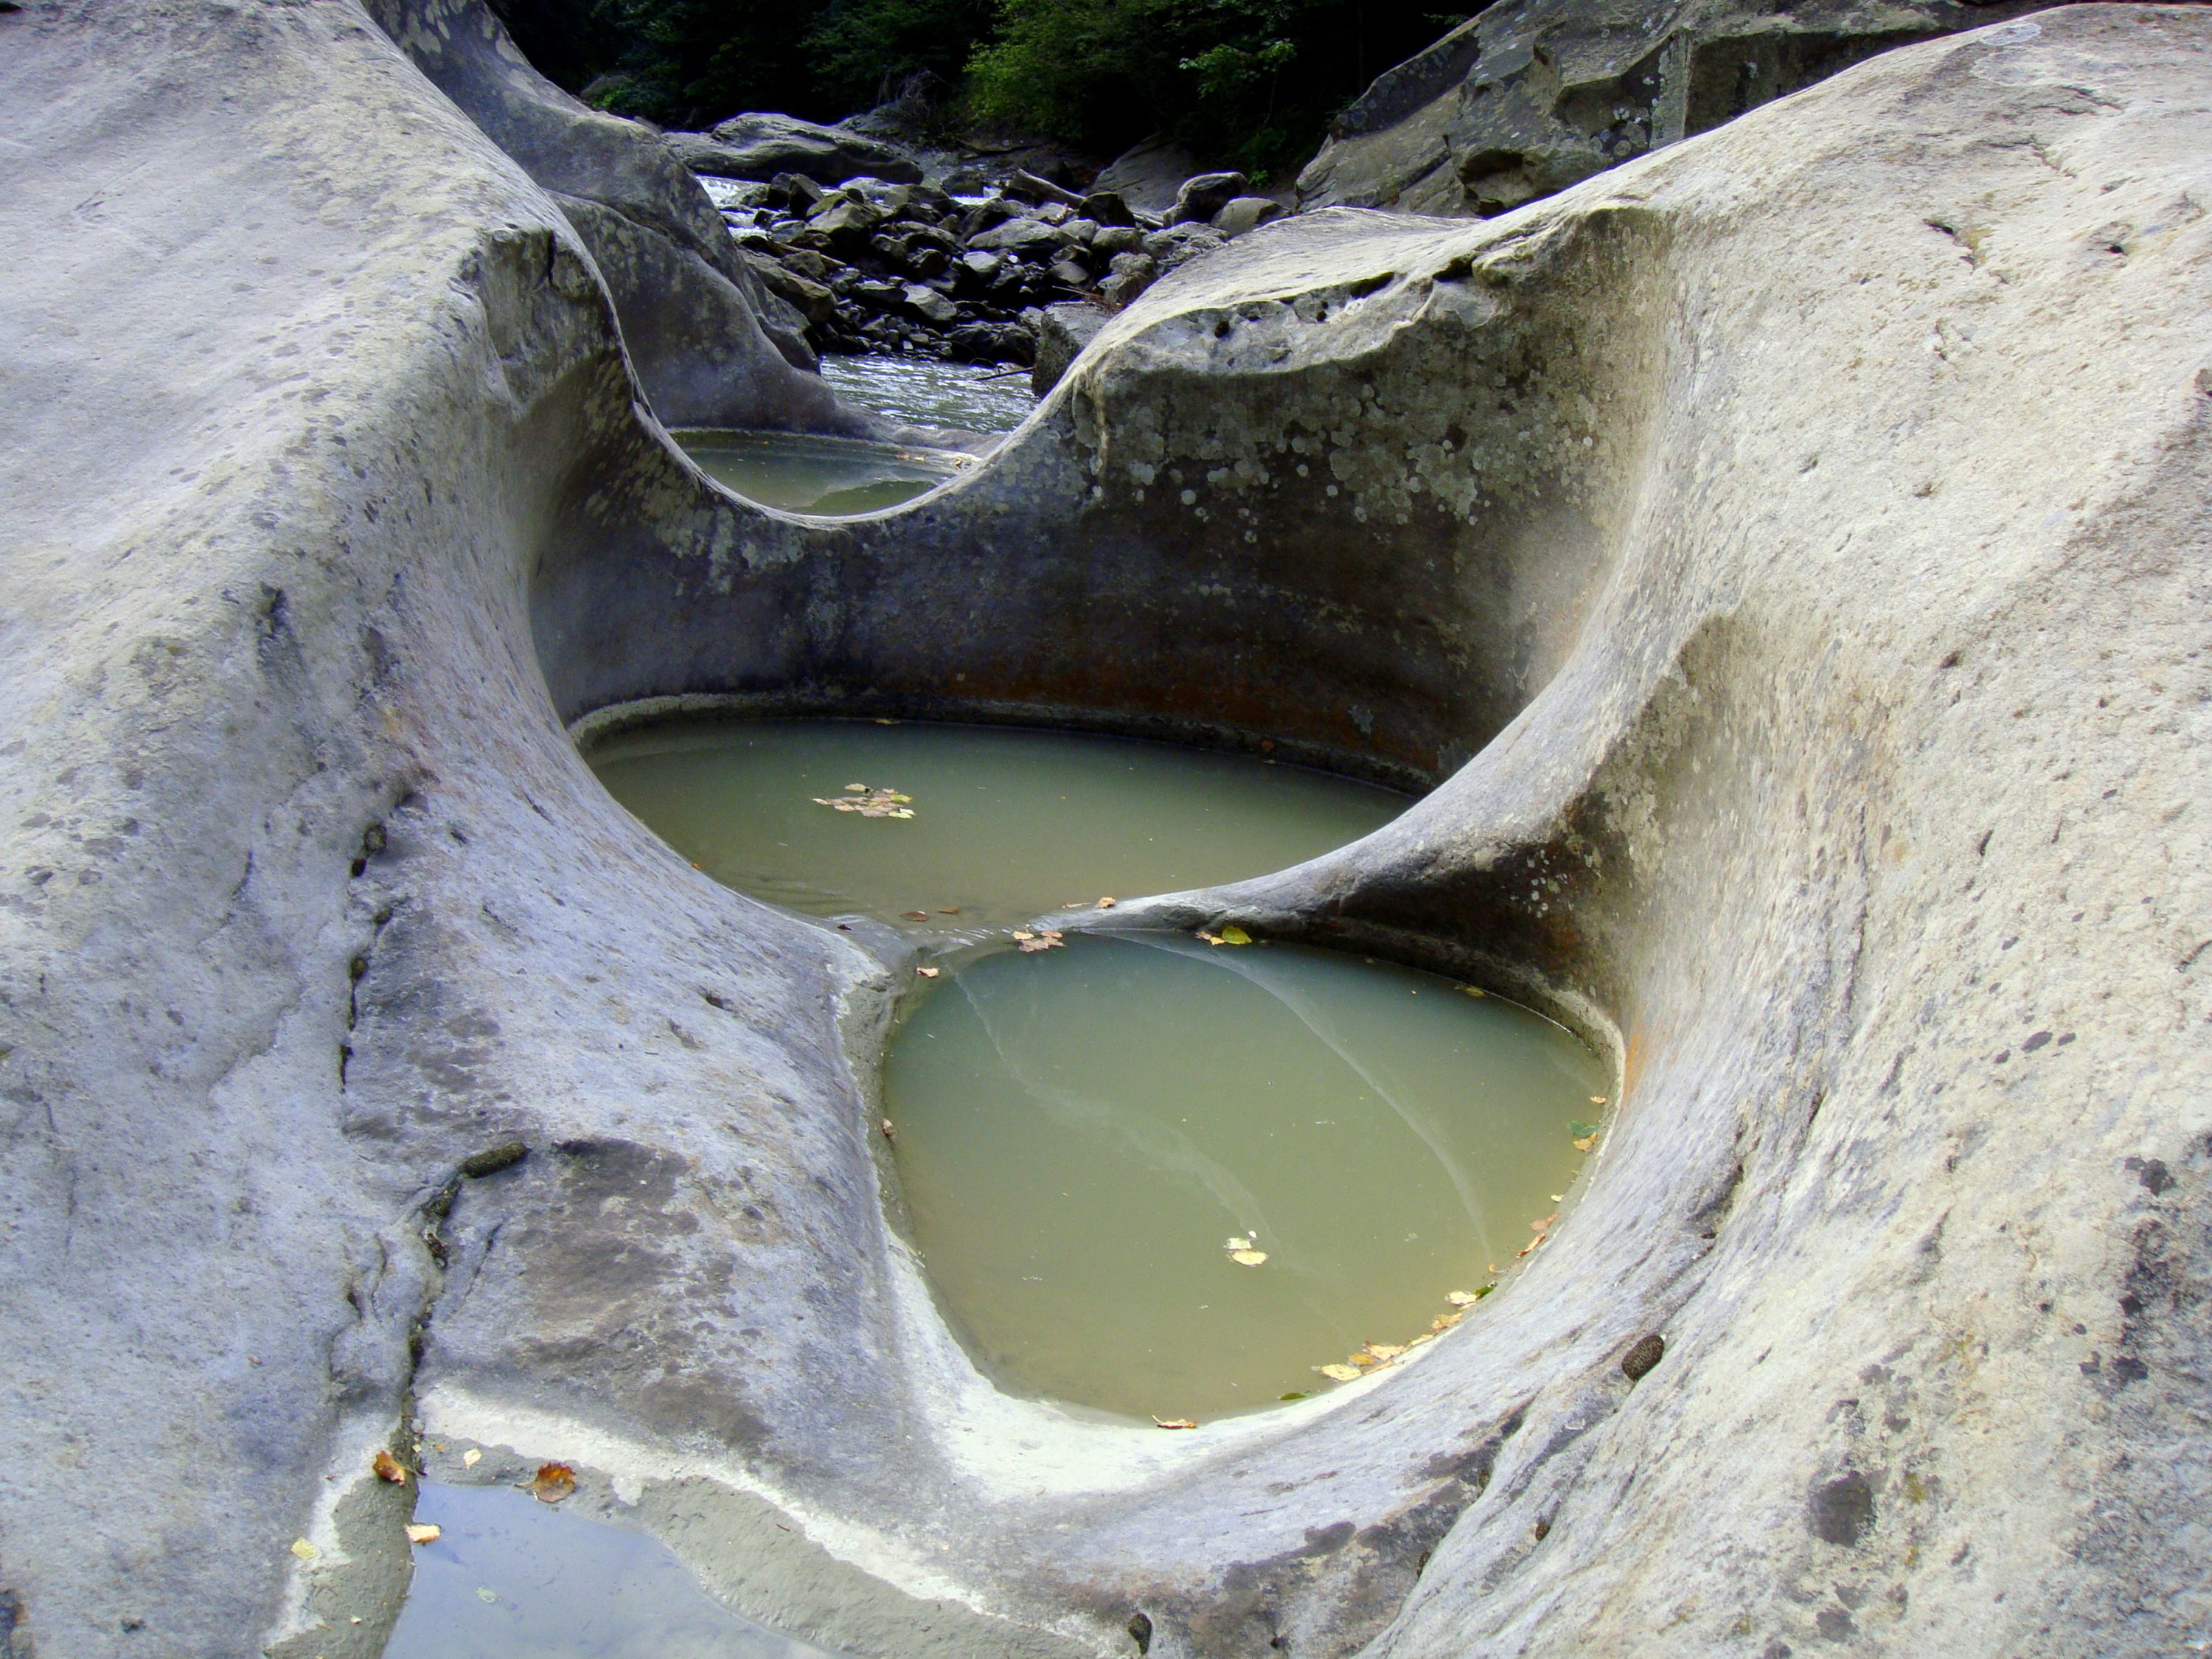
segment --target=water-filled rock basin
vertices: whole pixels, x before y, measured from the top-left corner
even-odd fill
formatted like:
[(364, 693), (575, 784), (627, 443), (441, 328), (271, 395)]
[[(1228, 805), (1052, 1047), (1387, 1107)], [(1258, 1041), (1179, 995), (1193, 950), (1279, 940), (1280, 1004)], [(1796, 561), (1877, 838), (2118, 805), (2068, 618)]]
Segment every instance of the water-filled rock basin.
[(799, 514), (839, 517), (881, 510), (915, 498), (957, 474), (966, 459), (944, 452), (908, 448), (866, 441), (811, 434), (687, 428), (671, 434), (708, 474), (741, 496), (764, 506)]
[(922, 988), (892, 1040), (883, 1092), (908, 1219), (943, 1309), (981, 1368), (1006, 1389), (1139, 1419), (1200, 1419), (1257, 1408), (1397, 1362), (1449, 1327), (1553, 1222), (1593, 1136), (1609, 1089), (1603, 1064), (1568, 1031), (1525, 1009), (1425, 973), (1328, 951), (1267, 943), (1214, 945), (1179, 935), (1071, 936), (1062, 949), (987, 955)]
[(1292, 865), (1359, 837), (1396, 816), (1407, 799), (1391, 791), (1264, 760), (1147, 742), (1018, 728), (860, 720), (683, 718), (623, 730), (589, 745), (587, 759), (614, 798), (707, 873), (736, 889), (817, 916), (853, 914), (950, 933), (1015, 926), (1054, 908), (1231, 881)]
[(408, 1598), (384, 1652), (384, 1659), (833, 1659), (823, 1650), (756, 1625), (715, 1601), (666, 1547), (641, 1532), (607, 1524), (545, 1503), (512, 1486), (457, 1486), (424, 1480), (421, 1485), (413, 1520), (440, 1528), (439, 1537), (414, 1549)]

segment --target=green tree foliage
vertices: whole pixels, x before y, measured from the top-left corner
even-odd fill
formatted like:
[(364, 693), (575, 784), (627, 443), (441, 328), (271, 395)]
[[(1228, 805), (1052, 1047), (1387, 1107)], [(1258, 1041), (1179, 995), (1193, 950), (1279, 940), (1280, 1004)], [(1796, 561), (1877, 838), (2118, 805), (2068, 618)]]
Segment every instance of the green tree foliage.
[(1280, 177), (1317, 149), (1329, 118), (1378, 73), (1432, 40), (1459, 17), (1377, 0), (491, 0), (525, 52), (551, 77), (604, 106), (678, 127), (698, 128), (747, 109), (772, 109), (817, 120), (836, 120), (895, 95), (916, 74), (931, 76), (949, 117), (1047, 136), (1105, 155), (1163, 131), (1206, 158)]

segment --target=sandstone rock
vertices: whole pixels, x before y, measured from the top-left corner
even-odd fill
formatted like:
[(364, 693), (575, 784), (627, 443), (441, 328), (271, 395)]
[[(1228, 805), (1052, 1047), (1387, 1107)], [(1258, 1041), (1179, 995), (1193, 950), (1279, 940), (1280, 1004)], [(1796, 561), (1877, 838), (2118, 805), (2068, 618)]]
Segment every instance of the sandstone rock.
[(530, 70), (481, 0), (367, 0), (369, 12), (440, 89), (568, 210), (611, 294), (655, 413), (670, 423), (869, 433), (881, 427), (872, 417), (844, 408), (811, 369), (814, 356), (804, 339), (764, 318), (765, 297), (698, 184), (650, 129), (589, 109)]
[(799, 175), (827, 186), (862, 176), (902, 183), (920, 183), (924, 171), (912, 155), (898, 147), (841, 127), (824, 126), (780, 113), (757, 112), (736, 116), (717, 124), (708, 137), (718, 149), (716, 165), (701, 169), (735, 178), (768, 179), (783, 173)]
[(1035, 358), (1031, 378), (1032, 393), (1041, 398), (1060, 380), (1068, 368), (1088, 343), (1102, 331), (1108, 319), (1106, 313), (1086, 301), (1060, 303), (1042, 308), (1036, 319)]
[(1208, 223), (1228, 203), (1248, 191), (1250, 181), (1242, 173), (1216, 172), (1200, 174), (1186, 179), (1178, 190), (1169, 219), (1171, 224)]
[(1212, 217), (1211, 224), (1225, 237), (1232, 239), (1282, 216), (1285, 211), (1281, 204), (1269, 198), (1253, 196), (1241, 196), (1231, 198)]
[[(400, 1496), (368, 1462), (414, 1413), (441, 1479), (573, 1461), (580, 1507), (663, 1537), (723, 1595), (832, 1650), (927, 1659), (1154, 1655), (2048, 1654), (2150, 1659), (2199, 1640), (2212, 1126), (2201, 597), (2212, 578), (2203, 365), (2212, 358), (2210, 15), (2201, 7), (2076, 6), (1894, 53), (1495, 225), (1328, 209), (1219, 248), (1111, 319), (1014, 442), (956, 488), (884, 517), (814, 526), (745, 507), (665, 443), (575, 226), (350, 9), (150, 3), (0, 15), (0, 230), (11, 249), (0, 545), (35, 550), (10, 591), (0, 874), (0, 1601), (11, 1646), (70, 1655), (374, 1654), (408, 1579)], [(1449, 968), (1566, 1020), (1620, 1061), (1626, 1086), (1556, 1233), (1456, 1330), (1344, 1394), (1164, 1437), (1000, 1395), (960, 1348), (884, 1214), (867, 1088), (902, 964), (692, 872), (596, 786), (563, 728), (680, 696), (901, 717), (1030, 718), (1218, 741), (1430, 787), (1392, 826), (1298, 870), (1089, 915), (1088, 927), (1213, 923)], [(1656, 1332), (1665, 1357), (1632, 1384), (1621, 1360)]]
[(1500, 0), (1380, 78), (1334, 123), (1330, 138), (1297, 179), (1300, 204), (1391, 206), (1425, 213), (1492, 216), (1654, 149), (1698, 132), (1892, 47), (2038, 9), (2049, 0), (1835, 0), (1808, 9), (1792, 0), (1684, 0), (1657, 8), (1632, 0)]
[(1172, 212), (1182, 182), (1200, 171), (1194, 155), (1163, 138), (1156, 137), (1133, 147), (1108, 164), (1092, 181), (1092, 191), (1115, 193), (1135, 213), (1146, 215), (1157, 222)]

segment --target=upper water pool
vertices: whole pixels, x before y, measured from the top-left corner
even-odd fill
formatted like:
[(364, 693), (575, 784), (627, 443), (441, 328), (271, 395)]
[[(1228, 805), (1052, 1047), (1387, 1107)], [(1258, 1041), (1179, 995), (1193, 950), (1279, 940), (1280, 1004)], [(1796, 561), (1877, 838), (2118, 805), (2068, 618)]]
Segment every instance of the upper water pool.
[(686, 428), (670, 434), (705, 471), (732, 491), (763, 506), (794, 513), (838, 517), (881, 510), (915, 498), (957, 474), (965, 459), (943, 452), (909, 449), (885, 444), (823, 435)]
[(616, 799), (707, 874), (740, 890), (817, 915), (854, 914), (951, 933), (1012, 926), (1064, 906), (1217, 884), (1271, 872), (1322, 854), (1382, 826), (1409, 803), (1395, 793), (1285, 764), (1161, 744), (1030, 729), (864, 720), (684, 718), (626, 730), (590, 746), (586, 759)]

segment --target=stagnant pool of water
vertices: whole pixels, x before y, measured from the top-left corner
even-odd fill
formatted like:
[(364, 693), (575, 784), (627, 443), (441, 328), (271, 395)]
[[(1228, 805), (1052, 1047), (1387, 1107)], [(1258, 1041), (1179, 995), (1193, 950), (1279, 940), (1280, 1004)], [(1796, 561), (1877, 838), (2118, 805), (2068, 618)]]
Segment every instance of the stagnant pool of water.
[(385, 1659), (833, 1659), (823, 1650), (759, 1626), (714, 1601), (669, 1551), (646, 1534), (587, 1519), (508, 1487), (456, 1486), (423, 1480), (413, 1518), (441, 1528), (437, 1540), (415, 1548), (408, 1597), (385, 1651)]
[(965, 460), (943, 452), (908, 449), (885, 444), (822, 435), (685, 428), (671, 433), (703, 471), (737, 494), (762, 505), (795, 513), (840, 517), (880, 510), (914, 498), (954, 476)]
[(1054, 908), (1231, 881), (1300, 862), (1372, 831), (1405, 808), (1406, 796), (1266, 760), (1139, 741), (1018, 728), (836, 720), (769, 720), (701, 718), (665, 721), (618, 733), (592, 746), (586, 758), (615, 798), (705, 872), (730, 886), (817, 916), (853, 914), (950, 933), (1013, 926)]
[(913, 424), (982, 432), (1006, 432), (1018, 425), (1034, 408), (1028, 369), (891, 356), (829, 354), (821, 358), (821, 375), (846, 403)]
[(912, 1232), (946, 1314), (986, 1372), (1013, 1391), (1170, 1423), (1246, 1411), (1336, 1385), (1447, 1330), (1553, 1224), (1594, 1134), (1607, 1088), (1601, 1060), (1567, 1031), (1524, 1009), (1427, 974), (1302, 947), (1139, 934), (1071, 937), (1061, 949), (986, 955), (925, 986), (892, 1042), (884, 1077), (884, 1106)]

